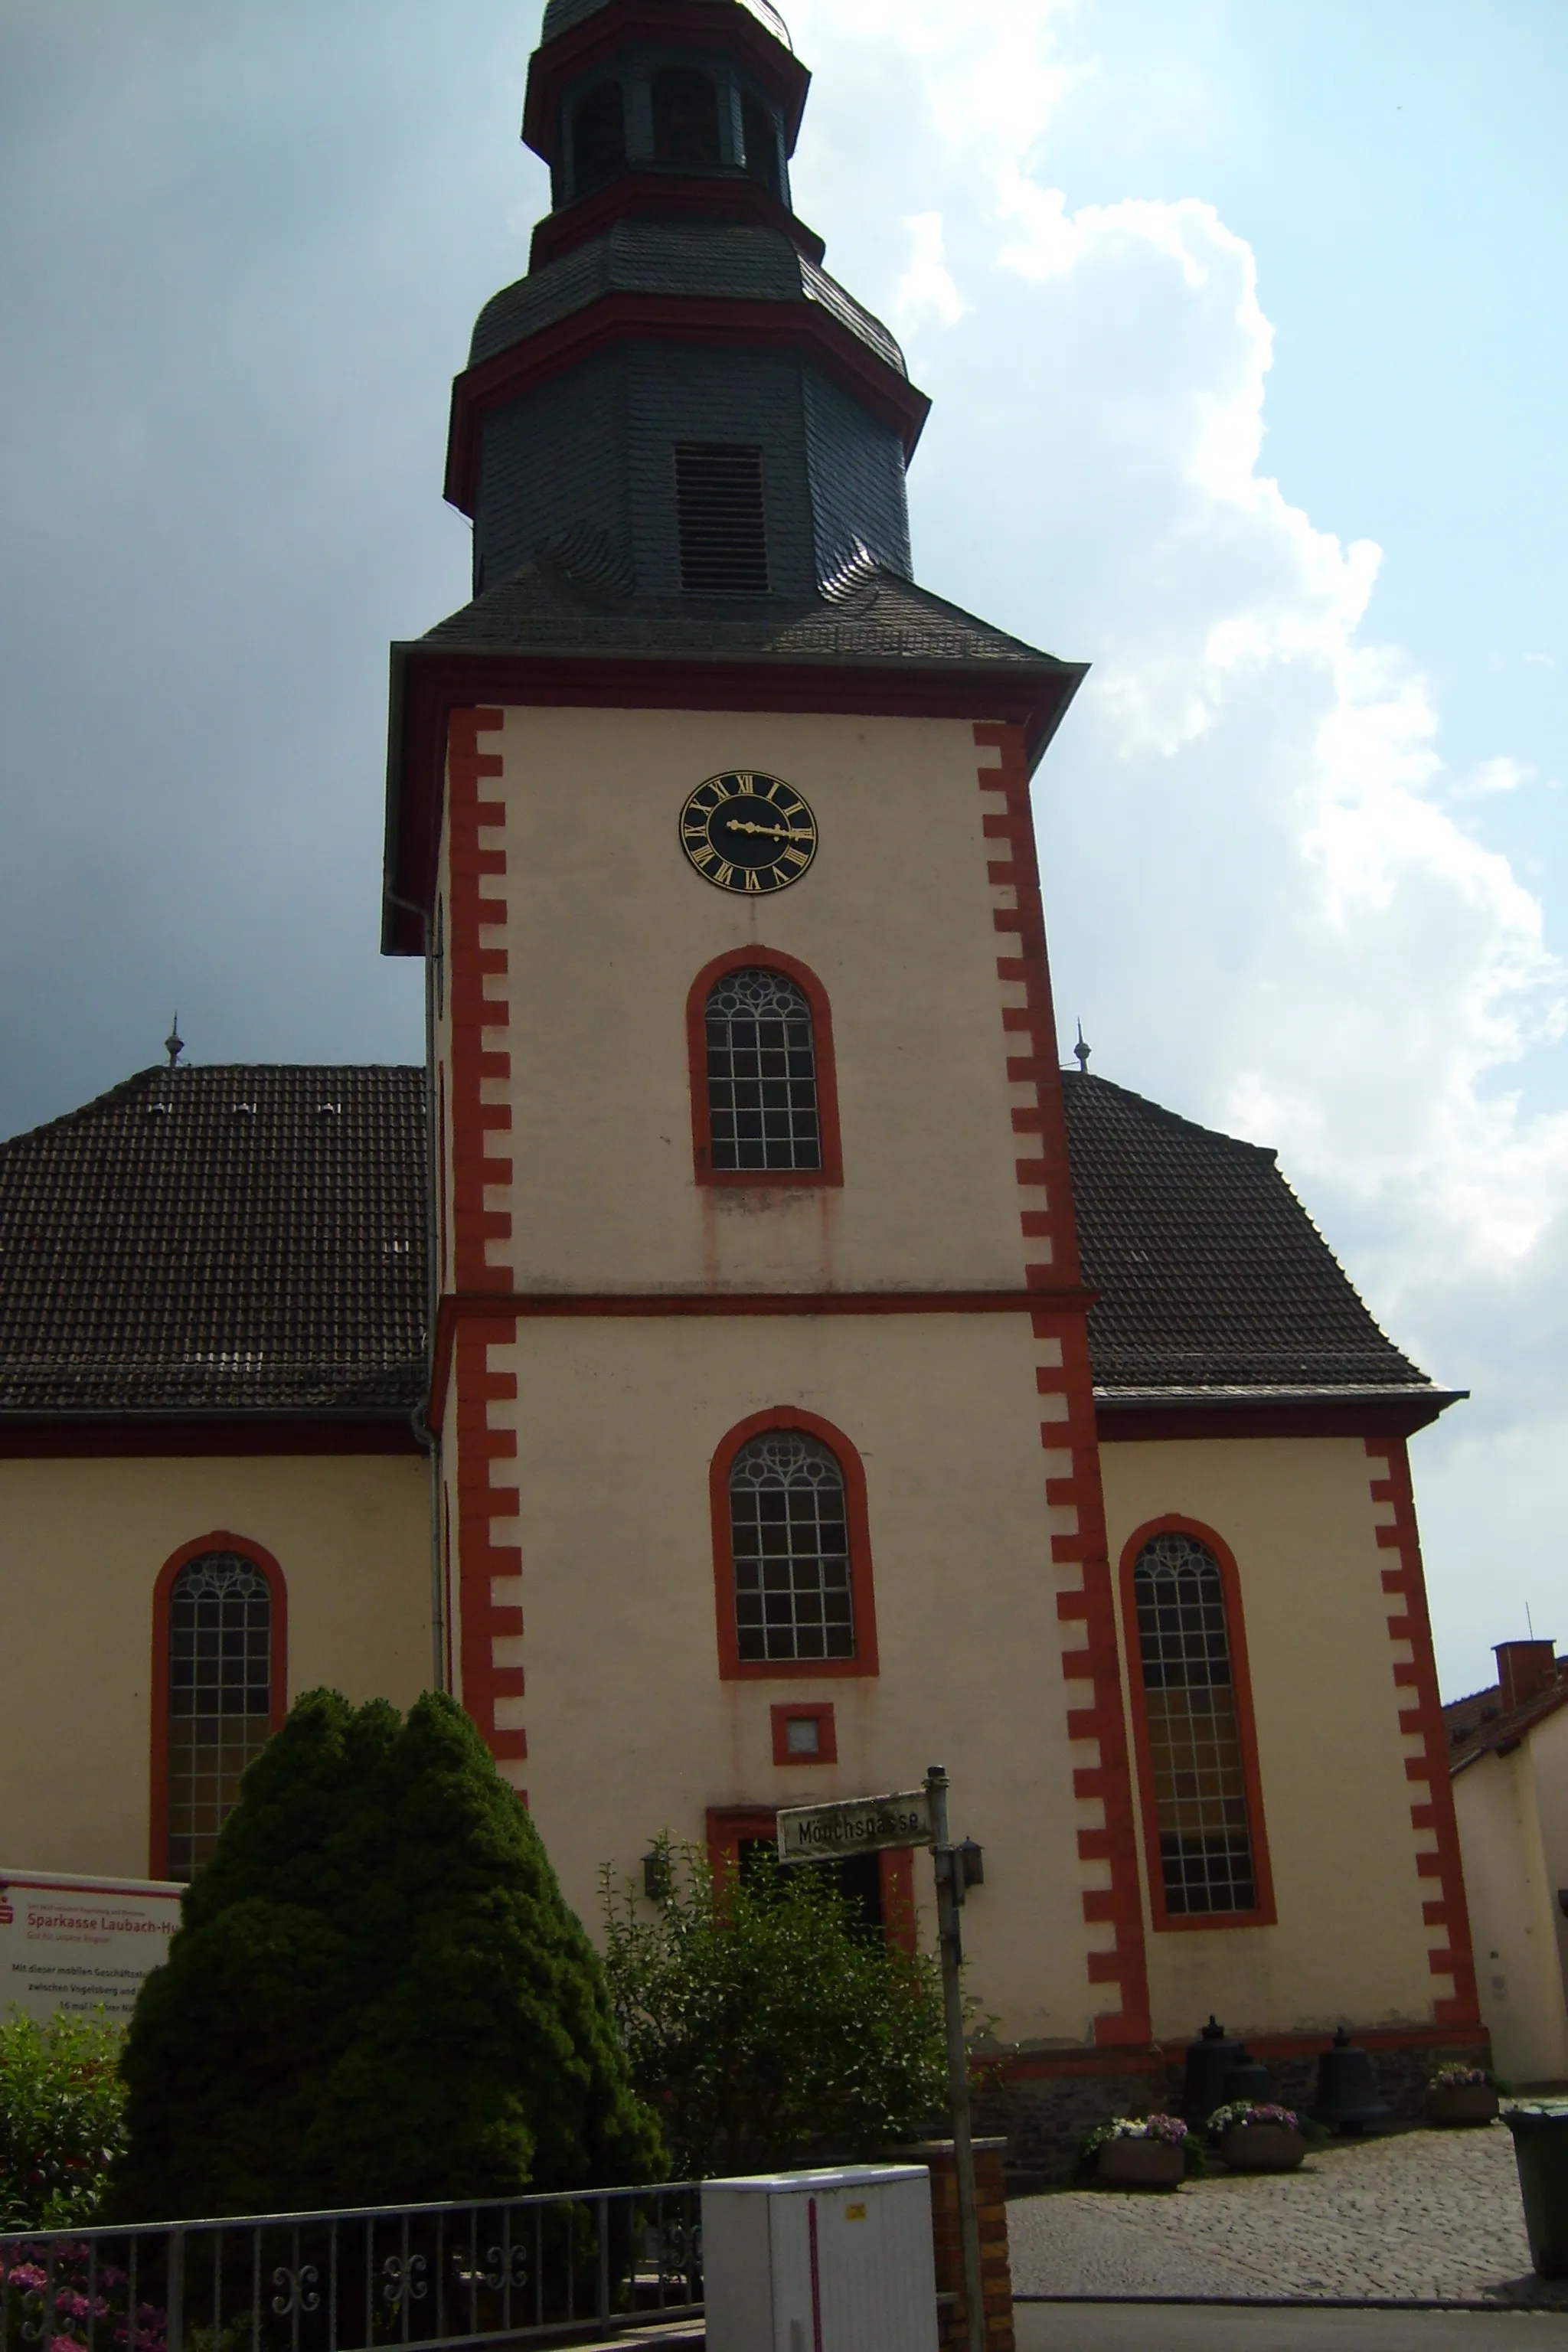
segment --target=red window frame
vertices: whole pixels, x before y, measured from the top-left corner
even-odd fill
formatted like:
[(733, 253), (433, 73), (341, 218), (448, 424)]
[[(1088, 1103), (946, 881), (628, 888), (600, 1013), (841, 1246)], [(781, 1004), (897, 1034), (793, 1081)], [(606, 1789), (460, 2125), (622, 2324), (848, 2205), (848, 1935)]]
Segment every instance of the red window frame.
[(149, 1875), (158, 1881), (167, 1875), (169, 1750), (170, 1621), (173, 1588), (181, 1571), (194, 1559), (213, 1551), (238, 1554), (257, 1569), (268, 1584), (270, 1601), (268, 1735), (279, 1732), (287, 1716), (288, 1603), (287, 1584), (279, 1563), (262, 1545), (230, 1530), (217, 1529), (181, 1547), (163, 1563), (154, 1584), (153, 1605)]
[[(773, 1705), (771, 1711), (773, 1764), (784, 1769), (837, 1763), (835, 1710), (831, 1702), (792, 1701)], [(807, 1718), (814, 1720), (818, 1727), (819, 1747), (815, 1754), (792, 1753), (787, 1746), (789, 1723)]]
[[(828, 996), (814, 972), (798, 960), (777, 950), (759, 945), (728, 951), (705, 965), (693, 981), (687, 1000), (687, 1031), (695, 1181), (700, 1186), (816, 1188), (843, 1186), (842, 1159), (832, 1017)], [(731, 971), (752, 968), (777, 971), (795, 983), (805, 996), (811, 1011), (822, 1164), (819, 1170), (715, 1171), (711, 1164), (711, 1137), (705, 1018), (707, 999), (715, 982)]]
[[(728, 1432), (712, 1456), (710, 1477), (719, 1664), (721, 1679), (817, 1681), (826, 1678), (876, 1676), (879, 1672), (866, 1480), (858, 1452), (842, 1430), (816, 1414), (794, 1407), (777, 1407), (748, 1417)], [(837, 1459), (845, 1479), (851, 1596), (858, 1654), (850, 1659), (742, 1661), (739, 1655), (729, 1475), (736, 1454), (752, 1437), (774, 1429), (798, 1431), (826, 1443)]]
[[(1239, 1574), (1233, 1552), (1213, 1528), (1180, 1515), (1167, 1514), (1143, 1524), (1130, 1537), (1121, 1553), (1120, 1573), (1121, 1609), (1142, 1826), (1145, 1870), (1152, 1928), (1161, 1932), (1222, 1932), (1278, 1923), (1266, 1826)], [(1235, 1695), (1258, 1905), (1247, 1911), (1173, 1915), (1167, 1911), (1160, 1857), (1160, 1837), (1134, 1585), (1134, 1570), (1142, 1549), (1155, 1537), (1167, 1531), (1185, 1534), (1204, 1545), (1217, 1562), (1222, 1583), (1233, 1690)]]
[[(754, 1807), (709, 1809), (706, 1817), (706, 1841), (709, 1863), (716, 1885), (721, 1888), (726, 1879), (738, 1872), (741, 1843), (753, 1839), (777, 1842), (777, 1809)], [(884, 1938), (899, 1949), (911, 1953), (919, 1947), (914, 1878), (914, 1849), (882, 1850), (879, 1857)]]

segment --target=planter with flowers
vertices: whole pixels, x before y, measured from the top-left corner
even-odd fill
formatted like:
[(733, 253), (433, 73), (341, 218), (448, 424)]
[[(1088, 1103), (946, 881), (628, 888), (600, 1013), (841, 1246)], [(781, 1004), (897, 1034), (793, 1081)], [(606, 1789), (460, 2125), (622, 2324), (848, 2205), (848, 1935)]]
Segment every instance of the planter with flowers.
[(1117, 2116), (1093, 2129), (1084, 2143), (1084, 2157), (1101, 2186), (1172, 2190), (1180, 2186), (1188, 2164), (1188, 2130), (1180, 2118), (1158, 2114), (1142, 2117)]
[(1298, 2168), (1307, 2153), (1308, 2140), (1294, 2112), (1275, 2104), (1257, 2105), (1242, 2101), (1222, 2105), (1210, 2116), (1206, 2128), (1225, 2163), (1233, 2169), (1254, 2171), (1283, 2171)]
[(1488, 2070), (1451, 2064), (1439, 2069), (1430, 2079), (1426, 2093), (1426, 2109), (1428, 2121), (1440, 2126), (1488, 2126), (1500, 2113), (1499, 2084)]

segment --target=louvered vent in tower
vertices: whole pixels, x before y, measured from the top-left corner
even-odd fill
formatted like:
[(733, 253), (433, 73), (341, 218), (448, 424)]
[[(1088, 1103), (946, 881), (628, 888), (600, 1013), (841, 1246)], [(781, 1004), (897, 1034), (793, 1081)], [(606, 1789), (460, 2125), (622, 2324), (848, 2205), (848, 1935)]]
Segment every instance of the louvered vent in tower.
[(678, 445), (675, 450), (677, 499), (682, 590), (689, 594), (766, 594), (769, 585), (761, 448), (731, 445)]

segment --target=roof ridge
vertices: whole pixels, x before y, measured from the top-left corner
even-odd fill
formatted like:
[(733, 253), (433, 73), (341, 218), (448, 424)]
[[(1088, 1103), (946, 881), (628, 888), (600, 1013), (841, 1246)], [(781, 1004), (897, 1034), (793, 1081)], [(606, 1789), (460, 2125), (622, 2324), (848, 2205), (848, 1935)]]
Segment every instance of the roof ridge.
[(150, 1082), (168, 1074), (166, 1066), (154, 1065), (134, 1073), (86, 1103), (0, 1139), (0, 1154), (42, 1135), (85, 1123), (96, 1113), (121, 1099), (128, 1100), (145, 1091)]
[(423, 1063), (334, 1062), (320, 1063), (258, 1061), (149, 1066), (128, 1076), (99, 1095), (65, 1112), (0, 1139), (0, 1155), (44, 1136), (89, 1123), (94, 1117), (138, 1099), (158, 1084), (186, 1083), (197, 1077), (217, 1078), (264, 1072), (282, 1074), (371, 1072), (379, 1071), (424, 1077)]
[(1106, 1090), (1136, 1104), (1160, 1120), (1224, 1144), (1236, 1150), (1260, 1156), (1278, 1165), (1279, 1156), (1277, 1148), (1260, 1145), (1197, 1121), (1098, 1073), (1063, 1068), (1061, 1074), (1064, 1085)]

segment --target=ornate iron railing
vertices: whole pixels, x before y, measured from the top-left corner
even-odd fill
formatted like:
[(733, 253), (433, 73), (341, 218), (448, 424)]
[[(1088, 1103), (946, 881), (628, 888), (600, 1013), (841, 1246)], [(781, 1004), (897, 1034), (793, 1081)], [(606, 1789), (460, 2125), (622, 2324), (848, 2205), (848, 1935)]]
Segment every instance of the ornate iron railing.
[(695, 2182), (468, 2203), (440, 2203), (0, 2236), (0, 2352), (356, 2352), (568, 2339), (596, 2329), (603, 2336), (701, 2314), (700, 2193)]

